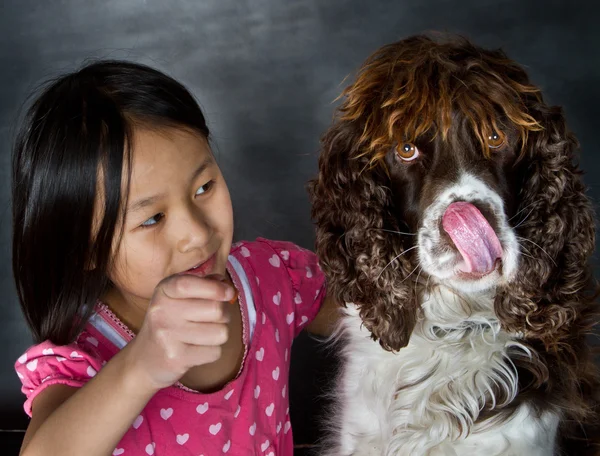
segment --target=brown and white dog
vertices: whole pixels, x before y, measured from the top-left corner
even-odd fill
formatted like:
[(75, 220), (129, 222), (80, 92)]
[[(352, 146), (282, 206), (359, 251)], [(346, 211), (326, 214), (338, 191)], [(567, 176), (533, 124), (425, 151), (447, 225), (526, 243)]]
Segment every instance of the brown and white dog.
[[(500, 51), (484, 50), (463, 39), (438, 40), (419, 35), (381, 48), (365, 62), (353, 84), (347, 88), (335, 122), (323, 137), (318, 176), (309, 186), (317, 232), (316, 250), (328, 279), (328, 290), (345, 306), (338, 334), (344, 364), (334, 393), (337, 410), (331, 414), (333, 433), (324, 455), (517, 455), (538, 456), (559, 454), (565, 436), (596, 423), (598, 378), (586, 339), (596, 317), (595, 286), (587, 263), (595, 245), (594, 215), (573, 156), (578, 144), (567, 128), (560, 108), (546, 105), (538, 88), (531, 84), (524, 70)], [(584, 438), (576, 454), (596, 448)]]

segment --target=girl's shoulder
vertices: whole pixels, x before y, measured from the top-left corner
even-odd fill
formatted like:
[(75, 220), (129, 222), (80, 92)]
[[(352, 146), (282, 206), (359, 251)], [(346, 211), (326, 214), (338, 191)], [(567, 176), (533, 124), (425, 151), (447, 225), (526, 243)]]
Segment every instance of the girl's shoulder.
[(49, 341), (45, 341), (39, 344), (30, 347), (19, 357), (14, 366), (17, 374), (22, 384), (22, 391), (26, 397), (24, 408), (26, 413), (31, 417), (31, 405), (35, 397), (46, 388), (55, 384), (62, 384), (73, 387), (80, 387), (96, 375), (106, 361), (98, 349), (99, 341), (84, 329), (73, 343), (66, 345), (56, 345)]

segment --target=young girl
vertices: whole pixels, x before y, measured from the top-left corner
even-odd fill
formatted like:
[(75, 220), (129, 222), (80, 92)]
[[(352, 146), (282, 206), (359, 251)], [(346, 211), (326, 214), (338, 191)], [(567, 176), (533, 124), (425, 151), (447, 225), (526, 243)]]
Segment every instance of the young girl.
[(261, 239), (232, 246), (233, 228), (232, 207), (228, 189), (209, 146), (209, 132), (198, 104), (181, 84), (152, 68), (127, 62), (105, 61), (90, 65), (50, 83), (31, 107), (19, 135), (13, 156), (13, 268), (21, 306), (37, 342), (15, 364), (26, 398), (24, 409), (32, 418), (23, 443), (22, 455), (292, 455), (293, 448), (289, 417), (287, 381), (292, 340), (305, 327), (319, 334), (328, 333), (334, 303), (325, 297), (325, 281), (313, 254), (292, 244)]

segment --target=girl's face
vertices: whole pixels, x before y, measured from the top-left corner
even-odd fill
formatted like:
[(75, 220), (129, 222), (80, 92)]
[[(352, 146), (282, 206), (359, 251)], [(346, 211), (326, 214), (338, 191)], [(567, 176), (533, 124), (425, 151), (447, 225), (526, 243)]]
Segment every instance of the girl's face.
[(227, 186), (210, 150), (208, 143), (201, 134), (172, 128), (155, 131), (139, 128), (134, 135), (130, 189), (121, 242), (115, 249), (114, 263), (108, 274), (115, 287), (108, 295), (109, 304), (122, 314), (129, 314), (129, 320), (136, 320), (133, 314), (144, 314), (156, 286), (163, 279), (171, 275), (186, 272), (193, 268), (197, 275), (226, 274), (226, 264), (232, 241), (233, 231), (233, 217), (231, 200)]

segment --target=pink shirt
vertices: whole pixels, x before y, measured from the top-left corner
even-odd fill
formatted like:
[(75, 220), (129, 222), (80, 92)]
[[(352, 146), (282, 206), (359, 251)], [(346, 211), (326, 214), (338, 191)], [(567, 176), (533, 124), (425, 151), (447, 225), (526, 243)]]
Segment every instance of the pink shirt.
[[(209, 394), (198, 393), (178, 383), (157, 393), (148, 403), (114, 450), (113, 455), (210, 456), (219, 455), (293, 455), (293, 441), (289, 415), (288, 388), (289, 356), (293, 339), (316, 314), (325, 295), (325, 281), (314, 254), (291, 243), (259, 239), (254, 242), (241, 242), (233, 246), (227, 267), (238, 291), (243, 320), (244, 360), (239, 374), (220, 391)], [(28, 349), (14, 365), (23, 385), (22, 390), (27, 398), (24, 405), (26, 413), (31, 416), (31, 401), (48, 386), (59, 383), (79, 388), (98, 372), (106, 362), (135, 336), (104, 304), (99, 303), (95, 312), (75, 343), (67, 346), (57, 346), (47, 341)]]

